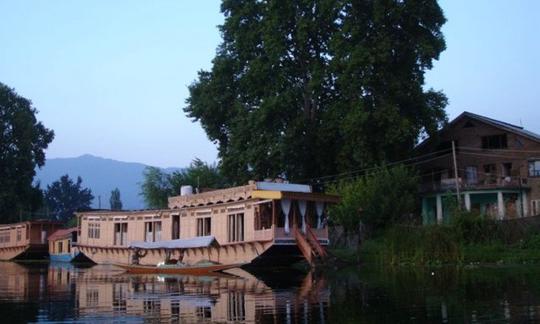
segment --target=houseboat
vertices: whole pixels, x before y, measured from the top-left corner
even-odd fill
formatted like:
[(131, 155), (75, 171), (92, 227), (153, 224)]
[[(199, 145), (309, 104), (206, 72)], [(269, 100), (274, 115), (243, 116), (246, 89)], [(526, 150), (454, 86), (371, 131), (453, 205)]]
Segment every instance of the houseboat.
[(52, 233), (61, 227), (61, 223), (47, 220), (38, 220), (9, 224), (0, 225), (0, 260), (25, 259), (45, 259), (48, 255), (48, 238)]
[(77, 227), (56, 230), (48, 239), (49, 245), (49, 253), (51, 261), (60, 262), (87, 261), (88, 260), (78, 249), (76, 245), (77, 241), (77, 236), (78, 230)]
[(99, 264), (142, 265), (156, 265), (166, 260), (174, 260), (179, 264), (191, 265), (206, 261), (222, 265), (241, 264), (289, 264), (304, 258), (312, 265), (326, 256), (325, 247), (329, 244), (326, 222), (327, 205), (339, 202), (339, 197), (315, 192), (307, 185), (273, 182), (257, 182), (251, 181), (248, 185), (193, 194), (190, 186), (183, 187), (180, 196), (169, 197), (168, 209), (131, 211), (94, 211), (77, 213), (79, 232), (78, 249), (94, 262)]

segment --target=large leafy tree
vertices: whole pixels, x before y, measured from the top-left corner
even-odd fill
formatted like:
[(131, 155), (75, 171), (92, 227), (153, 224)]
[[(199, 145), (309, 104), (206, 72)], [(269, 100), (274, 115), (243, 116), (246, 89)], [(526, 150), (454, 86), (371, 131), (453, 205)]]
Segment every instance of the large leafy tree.
[(0, 82), (0, 222), (10, 222), (18, 220), (23, 211), (26, 212), (34, 210), (40, 207), (42, 193), (38, 186), (33, 186), (32, 183), (36, 168), (45, 165), (45, 150), (54, 137), (53, 131), (48, 129), (40, 122), (36, 118), (37, 111), (28, 99), (20, 96), (12, 89)]
[(68, 221), (73, 215), (75, 211), (80, 210), (89, 209), (94, 196), (92, 195), (91, 190), (82, 186), (82, 181), (81, 177), (77, 177), (76, 183), (67, 175), (64, 175), (58, 180), (47, 186), (45, 193), (45, 200), (50, 212), (53, 214), (55, 219), (63, 221)]
[(421, 135), (433, 133), (446, 119), (444, 108), (448, 100), (440, 91), (424, 90), (424, 74), (445, 48), (445, 43), (441, 30), (445, 18), (436, 0), (302, 0), (280, 1), (223, 0), (221, 8), (226, 20), (220, 28), (223, 38), (210, 71), (201, 71), (196, 81), (189, 87), (190, 95), (184, 110), (188, 116), (201, 123), (209, 138), (217, 144), (224, 174), (236, 182), (243, 182), (250, 178), (283, 176), (291, 180), (299, 180), (378, 164), (405, 157)]
[(222, 175), (217, 165), (206, 163), (197, 158), (191, 162), (190, 166), (183, 170), (174, 172), (169, 174), (158, 168), (154, 167), (147, 167), (143, 174), (143, 181), (141, 185), (141, 194), (149, 208), (166, 208), (168, 196), (179, 195), (181, 186), (186, 185), (190, 185), (195, 188), (199, 188), (203, 190), (207, 188), (211, 188), (216, 189), (226, 187), (227, 181)]

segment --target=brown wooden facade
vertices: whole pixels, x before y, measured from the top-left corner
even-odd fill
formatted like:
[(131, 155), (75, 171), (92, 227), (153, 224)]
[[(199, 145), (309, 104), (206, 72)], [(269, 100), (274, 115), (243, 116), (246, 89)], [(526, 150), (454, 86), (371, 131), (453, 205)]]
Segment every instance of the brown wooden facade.
[[(423, 218), (424, 223), (439, 223), (449, 221), (449, 197), (456, 197), (456, 193), (459, 189), (462, 206), (468, 210), (475, 210), (496, 219), (505, 219), (540, 215), (540, 135), (528, 131), (518, 126), (471, 113), (465, 112), (440, 131), (437, 136), (419, 145), (417, 152), (422, 157), (418, 166), (422, 181), (421, 185)], [(455, 147), (457, 175), (455, 171), (452, 148), (452, 141)]]

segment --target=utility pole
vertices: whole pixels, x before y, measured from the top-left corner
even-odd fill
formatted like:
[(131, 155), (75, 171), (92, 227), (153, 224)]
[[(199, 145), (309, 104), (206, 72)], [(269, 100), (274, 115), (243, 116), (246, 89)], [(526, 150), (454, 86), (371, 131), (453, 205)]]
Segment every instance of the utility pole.
[(98, 209), (101, 209), (101, 197), (102, 196), (98, 195)]
[(455, 145), (455, 143), (452, 139), (452, 150), (453, 158), (454, 170), (455, 182), (457, 197), (458, 205), (458, 209), (461, 209), (461, 201), (458, 177), (458, 172), (457, 163)]

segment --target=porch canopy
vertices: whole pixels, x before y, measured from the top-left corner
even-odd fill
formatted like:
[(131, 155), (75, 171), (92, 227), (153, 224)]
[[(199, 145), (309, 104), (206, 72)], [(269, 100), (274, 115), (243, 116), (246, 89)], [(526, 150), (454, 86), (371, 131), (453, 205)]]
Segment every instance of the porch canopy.
[(339, 196), (320, 193), (302, 192), (280, 191), (259, 190), (255, 190), (251, 194), (252, 198), (271, 199), (279, 200), (284, 199), (294, 200), (301, 201), (299, 200), (316, 202), (333, 203), (340, 203), (340, 198)]
[(145, 242), (137, 241), (129, 243), (129, 248), (150, 249), (178, 249), (201, 248), (207, 247), (218, 244), (214, 236), (202, 236), (188, 239), (180, 239), (163, 241), (153, 242)]

